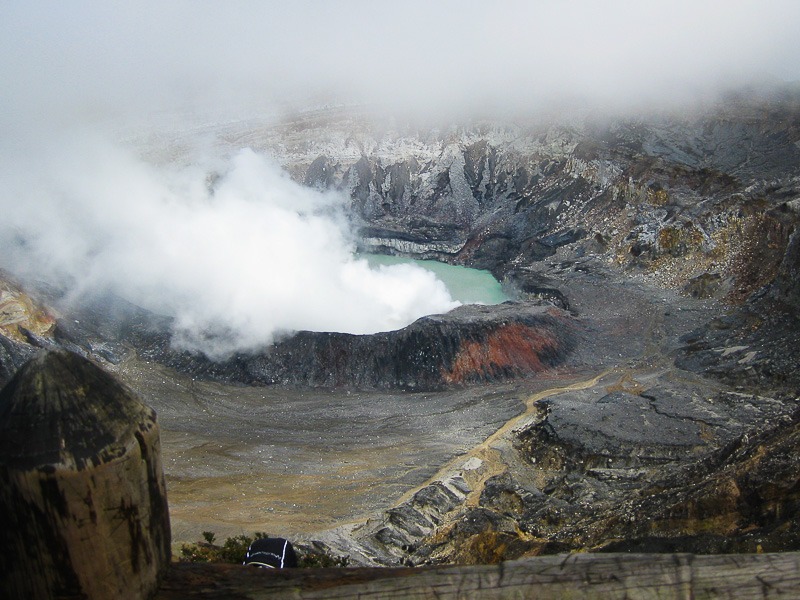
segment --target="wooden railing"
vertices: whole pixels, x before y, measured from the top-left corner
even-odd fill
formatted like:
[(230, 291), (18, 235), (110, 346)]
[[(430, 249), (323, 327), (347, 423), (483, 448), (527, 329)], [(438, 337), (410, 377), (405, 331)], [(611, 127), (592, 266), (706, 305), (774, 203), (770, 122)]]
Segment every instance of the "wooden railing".
[(800, 598), (800, 552), (740, 555), (644, 554), (579, 554), (539, 557), (493, 565), (429, 568), (371, 568), (271, 570), (229, 565), (178, 564), (171, 566), (157, 600), (238, 598), (242, 600), (283, 599), (361, 599), (482, 599), (495, 600), (528, 599), (544, 600), (651, 599), (668, 600)]

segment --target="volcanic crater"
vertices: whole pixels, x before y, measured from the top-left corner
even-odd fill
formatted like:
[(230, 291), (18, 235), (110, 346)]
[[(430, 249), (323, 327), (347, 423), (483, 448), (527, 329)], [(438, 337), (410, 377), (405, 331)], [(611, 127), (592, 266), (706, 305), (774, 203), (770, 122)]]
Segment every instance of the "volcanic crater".
[(283, 534), (367, 565), (489, 562), (570, 550), (674, 550), (702, 552), (800, 549), (795, 472), (789, 459), (764, 460), (774, 451), (795, 458), (800, 348), (797, 286), (800, 208), (800, 98), (795, 89), (767, 95), (740, 94), (688, 115), (666, 114), (633, 120), (570, 119), (555, 123), (480, 123), (431, 129), (379, 124), (353, 110), (326, 109), (258, 127), (230, 124), (217, 131), (220, 147), (235, 148), (245, 138), (255, 151), (271, 152), (295, 179), (310, 187), (339, 190), (350, 198), (351, 221), (362, 250), (405, 255), (488, 269), (513, 291), (513, 301), (494, 306), (469, 306), (423, 318), (399, 330), (369, 335), (300, 331), (267, 348), (218, 360), (171, 346), (172, 321), (110, 295), (65, 304), (56, 288), (5, 280), (0, 307), (0, 372), (4, 384), (36, 350), (59, 347), (87, 356), (117, 375), (159, 413), (174, 542), (195, 541), (203, 530), (232, 535), (259, 530)]

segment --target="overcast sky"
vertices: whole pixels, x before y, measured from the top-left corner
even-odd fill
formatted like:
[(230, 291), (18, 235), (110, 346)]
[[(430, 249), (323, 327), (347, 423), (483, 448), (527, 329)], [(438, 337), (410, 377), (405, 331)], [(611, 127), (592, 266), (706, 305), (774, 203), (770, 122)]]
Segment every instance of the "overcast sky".
[(597, 103), (625, 103), (672, 98), (718, 86), (767, 79), (800, 80), (800, 3), (796, 0), (674, 0), (670, 1), (570, 0), (346, 0), (316, 1), (300, 0), (206, 1), (198, 0), (45, 2), (8, 0), (0, 8), (0, 74), (6, 115), (22, 113), (87, 118), (105, 114), (137, 116), (151, 111), (193, 106), (236, 109), (269, 107), (274, 102), (323, 102), (332, 94), (337, 100), (416, 110), (451, 109), (515, 110), (563, 96), (578, 97)]

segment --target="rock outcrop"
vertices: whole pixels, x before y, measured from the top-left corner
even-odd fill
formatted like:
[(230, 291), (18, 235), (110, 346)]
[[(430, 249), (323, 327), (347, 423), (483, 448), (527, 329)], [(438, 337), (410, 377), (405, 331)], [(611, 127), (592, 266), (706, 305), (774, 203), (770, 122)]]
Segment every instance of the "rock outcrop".
[(286, 384), (332, 387), (356, 387), (362, 389), (397, 388), (409, 390), (431, 390), (453, 385), (495, 382), (532, 375), (564, 363), (576, 343), (578, 326), (567, 314), (554, 308), (524, 307), (512, 304), (502, 307), (471, 306), (457, 309), (446, 315), (424, 318), (398, 331), (362, 336), (302, 332), (277, 345), (268, 352), (247, 360), (246, 371), (257, 382), (278, 382)]
[(382, 564), (492, 563), (521, 557), (571, 551), (690, 552), (701, 553), (774, 551), (800, 548), (797, 526), (797, 410), (793, 402), (716, 389), (700, 384), (657, 380), (651, 388), (624, 378), (620, 382), (573, 391), (539, 403), (529, 424), (518, 429), (494, 450), (467, 458), (398, 505), (354, 532), (356, 553)]
[(38, 348), (46, 346), (56, 325), (56, 317), (43, 305), (35, 301), (18, 286), (11, 282), (8, 277), (0, 273), (0, 386), (5, 385), (19, 368), (35, 354)]
[[(222, 361), (214, 361), (202, 355), (176, 350), (170, 346), (169, 322), (118, 300), (108, 298), (94, 308), (86, 307), (80, 315), (79, 323), (66, 323), (56, 331), (56, 337), (61, 343), (87, 351), (105, 344), (114, 348), (129, 343), (142, 358), (157, 361), (192, 375), (234, 383), (320, 387), (327, 388), (433, 390), (455, 385), (496, 382), (532, 375), (565, 364), (581, 336), (582, 325), (567, 312), (549, 304), (519, 303), (510, 302), (497, 306), (465, 305), (445, 315), (425, 317), (400, 330), (369, 335), (299, 332), (258, 353), (237, 355)], [(119, 305), (109, 313), (108, 309), (114, 301)], [(81, 322), (93, 323), (92, 327), (81, 327)]]
[[(732, 384), (757, 389), (772, 387), (800, 389), (800, 374), (797, 369), (800, 359), (800, 332), (798, 282), (800, 267), (800, 213), (797, 201), (781, 206), (767, 215), (774, 223), (768, 238), (774, 251), (774, 258), (763, 266), (767, 281), (739, 307), (715, 319), (703, 327), (684, 336), (685, 345), (677, 363), (680, 367), (697, 372), (705, 372)], [(747, 268), (751, 271), (758, 271), (755, 266), (761, 262), (754, 257)]]

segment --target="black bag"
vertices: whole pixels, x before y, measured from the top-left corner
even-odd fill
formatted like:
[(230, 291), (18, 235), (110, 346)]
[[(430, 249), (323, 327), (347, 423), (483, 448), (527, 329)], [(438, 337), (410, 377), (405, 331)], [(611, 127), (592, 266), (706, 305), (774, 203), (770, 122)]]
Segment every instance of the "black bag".
[(296, 554), (290, 542), (283, 538), (261, 538), (253, 542), (249, 547), (243, 564), (246, 565), (264, 568), (290, 568), (297, 567), (298, 563)]

